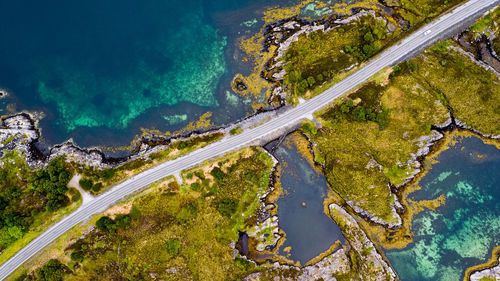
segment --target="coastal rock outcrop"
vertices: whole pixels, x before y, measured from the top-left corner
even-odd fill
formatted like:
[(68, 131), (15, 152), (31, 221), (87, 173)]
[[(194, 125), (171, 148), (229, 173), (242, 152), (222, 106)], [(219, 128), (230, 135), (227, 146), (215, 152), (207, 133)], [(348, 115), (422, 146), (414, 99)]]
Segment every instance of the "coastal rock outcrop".
[[(278, 271), (295, 271), (299, 272), (292, 280), (302, 281), (315, 280), (336, 281), (335, 275), (343, 275), (349, 273), (351, 270), (351, 266), (345, 249), (342, 248), (325, 257), (320, 261), (318, 263), (301, 268), (288, 265), (283, 265), (277, 262), (273, 263), (270, 269)], [(245, 281), (254, 281), (263, 280), (265, 273), (259, 272), (251, 274), (243, 279)], [(278, 277), (280, 276), (275, 276), (275, 280), (283, 280)]]
[(38, 130), (35, 129), (35, 125), (29, 115), (24, 113), (20, 113), (12, 116), (5, 117), (0, 120), (0, 158), (8, 151), (18, 150), (21, 154), (25, 156), (27, 162), (30, 167), (35, 167), (39, 166), (41, 162), (36, 155), (33, 154), (32, 143), (40, 137)]
[(396, 280), (396, 275), (394, 271), (391, 267), (377, 251), (374, 244), (368, 239), (367, 235), (363, 232), (354, 218), (341, 207), (336, 204), (329, 204), (330, 215), (341, 228), (345, 237), (349, 242), (353, 250), (362, 257), (362, 262), (358, 271), (362, 280)]
[(499, 265), (498, 265), (494, 267), (475, 272), (476, 273), (471, 274), (470, 279), (470, 281), (492, 280), (499, 280), (500, 278), (500, 256), (499, 259)]

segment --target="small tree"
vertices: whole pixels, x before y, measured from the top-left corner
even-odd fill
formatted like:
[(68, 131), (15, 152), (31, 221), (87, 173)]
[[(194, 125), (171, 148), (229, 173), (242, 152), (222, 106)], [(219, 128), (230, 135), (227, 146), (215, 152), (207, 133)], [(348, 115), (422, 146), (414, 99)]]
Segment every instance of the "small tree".
[(76, 251), (71, 253), (71, 260), (78, 262), (80, 262), (81, 263), (84, 259), (84, 255), (82, 251)]
[(89, 191), (91, 190), (94, 184), (93, 183), (92, 179), (86, 178), (82, 178), (79, 180), (79, 184), (84, 190)]
[(312, 88), (315, 84), (316, 82), (314, 77), (311, 76), (307, 78), (307, 80), (309, 87), (310, 87)]
[(107, 216), (102, 216), (96, 223), (96, 225), (99, 230), (111, 233), (115, 233), (116, 231), (116, 224), (112, 219)]
[(223, 181), (225, 178), (225, 173), (218, 167), (216, 167), (212, 169), (210, 173), (217, 181)]
[(375, 40), (372, 33), (371, 32), (367, 32), (363, 37), (364, 41), (370, 44), (374, 42)]
[(59, 260), (55, 259), (51, 259), (40, 268), (38, 268), (35, 272), (36, 280), (45, 281), (61, 281), (63, 280), (65, 275), (66, 275), (65, 266)]
[(352, 53), (354, 51), (352, 47), (349, 45), (345, 45), (344, 48), (344, 52), (350, 54), (348, 53)]
[(103, 184), (99, 182), (99, 183), (94, 184), (92, 187), (92, 192), (97, 193), (102, 189), (103, 185)]
[(308, 81), (304, 79), (305, 80), (302, 80), (299, 84), (299, 91), (300, 93), (304, 93), (309, 86)]
[(230, 217), (236, 212), (238, 205), (239, 202), (237, 200), (229, 199), (223, 199), (218, 203), (217, 210), (223, 215), (227, 217)]

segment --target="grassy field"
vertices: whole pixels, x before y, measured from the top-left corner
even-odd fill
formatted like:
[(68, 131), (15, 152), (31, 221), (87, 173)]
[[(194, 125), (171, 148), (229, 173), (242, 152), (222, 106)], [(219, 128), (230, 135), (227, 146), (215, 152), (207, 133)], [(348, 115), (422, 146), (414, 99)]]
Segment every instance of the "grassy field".
[(415, 168), (410, 160), (421, 147), (420, 136), (432, 135), (431, 126), (444, 123), (448, 118), (450, 112), (471, 127), (487, 134), (500, 135), (500, 90), (498, 77), (473, 62), (470, 58), (448, 48), (450, 43), (445, 42), (434, 46), (417, 58), (396, 66), (386, 80), (380, 77), (368, 83), (347, 98), (316, 116), (324, 124), (322, 129), (312, 130), (310, 125), (303, 125), (303, 130), (316, 145), (316, 161), (324, 165), (327, 178), (333, 189), (347, 201), (352, 200), (360, 207), (389, 222), (395, 221), (391, 214), (391, 204), (393, 200), (388, 185), (400, 185)]
[[(258, 198), (267, 190), (269, 177), (273, 163), (268, 154), (258, 148), (247, 148), (200, 167), (183, 173), (185, 183), (181, 185), (170, 179), (158, 184), (147, 192), (107, 212), (106, 219), (97, 220), (97, 227), (82, 238), (67, 237), (67, 246), (51, 256), (57, 258), (73, 272), (65, 275), (65, 280), (136, 280), (153, 279), (176, 280), (234, 280), (255, 269), (251, 263), (239, 258), (234, 259), (231, 242), (238, 239), (238, 230), (244, 228), (247, 221), (251, 219), (259, 203)], [(45, 263), (47, 256), (39, 261)]]
[(292, 95), (309, 97), (311, 90), (327, 81), (334, 79), (335, 76), (344, 71), (351, 66), (367, 60), (376, 53), (393, 37), (386, 32), (386, 22), (376, 18), (370, 14), (348, 24), (333, 29), (327, 32), (319, 31), (299, 36), (299, 40), (291, 44), (283, 58), (286, 62), (285, 69), (287, 73), (284, 79), (284, 86), (291, 91)]
[(500, 54), (500, 8), (496, 8), (496, 9), (480, 19), (474, 24), (470, 27), (470, 31), (474, 32), (476, 38), (482, 34), (485, 34), (492, 39), (492, 47), (497, 54)]
[(446, 106), (440, 101), (438, 96), (414, 78), (410, 68), (404, 66), (390, 77), (388, 81), (370, 82), (341, 102), (317, 115), (324, 126), (315, 133), (306, 132), (316, 145), (316, 160), (323, 165), (327, 179), (333, 189), (347, 201), (353, 200), (360, 207), (388, 222), (398, 221), (391, 213), (391, 205), (394, 201), (388, 185), (400, 185), (414, 168), (411, 162), (412, 156), (420, 147), (415, 140), (422, 136), (431, 134), (431, 125), (445, 122), (448, 118)]
[(449, 104), (455, 117), (464, 122), (469, 126), (485, 134), (500, 135), (500, 82), (498, 76), (487, 70), (477, 65), (469, 58), (453, 50), (443, 48), (447, 45), (446, 42), (434, 46), (427, 51), (424, 56), (421, 56), (413, 61), (419, 66), (415, 78), (425, 80), (432, 89), (443, 96)]
[(410, 23), (411, 26), (427, 21), (438, 16), (450, 8), (465, 1), (466, 0), (445, 0), (447, 1), (439, 0), (400, 0), (401, 7), (398, 11), (401, 16)]

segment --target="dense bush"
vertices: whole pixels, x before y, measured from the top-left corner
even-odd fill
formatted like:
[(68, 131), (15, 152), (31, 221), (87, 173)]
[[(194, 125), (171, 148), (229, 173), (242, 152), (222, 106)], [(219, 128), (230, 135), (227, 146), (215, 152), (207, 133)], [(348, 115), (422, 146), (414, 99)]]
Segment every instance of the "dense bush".
[(68, 204), (70, 200), (67, 194), (69, 189), (67, 185), (72, 175), (66, 165), (64, 158), (60, 157), (56, 158), (50, 162), (46, 168), (33, 171), (27, 166), (22, 157), (15, 152), (8, 152), (2, 159), (4, 164), (0, 169), (0, 251), (22, 237), (28, 230), (37, 215), (45, 210), (52, 212)]
[(46, 207), (47, 210), (52, 212), (65, 205), (69, 202), (69, 198), (65, 195), (68, 190), (67, 184), (69, 183), (72, 175), (67, 169), (63, 157), (58, 157), (50, 162), (47, 168), (38, 170), (34, 173), (30, 180), (30, 188), (45, 195), (48, 200)]
[(99, 182), (99, 183), (94, 184), (92, 187), (92, 191), (93, 193), (97, 193), (102, 189), (103, 185), (103, 184)]
[(71, 253), (71, 260), (78, 262), (82, 262), (84, 259), (84, 255), (82, 251), (76, 251)]
[(115, 218), (115, 222), (117, 227), (123, 229), (127, 229), (130, 227), (131, 221), (132, 220), (130, 215), (128, 214), (118, 214)]
[(239, 134), (243, 132), (243, 129), (240, 127), (236, 127), (230, 130), (230, 135), (235, 135)]
[(91, 190), (94, 184), (92, 179), (86, 178), (82, 178), (79, 180), (79, 184), (84, 190), (89, 191)]
[(139, 219), (141, 216), (139, 211), (137, 208), (133, 207), (129, 213), (130, 214), (117, 214), (114, 220), (107, 216), (103, 216), (97, 220), (96, 225), (99, 230), (113, 234), (116, 233), (117, 229), (129, 229), (130, 226), (133, 219)]
[(66, 266), (56, 259), (51, 259), (40, 268), (38, 268), (35, 272), (36, 280), (43, 281), (62, 281), (67, 273), (66, 272)]
[(196, 201), (194, 201), (187, 204), (181, 208), (179, 212), (176, 216), (176, 219), (182, 224), (186, 224), (192, 220), (198, 213), (199, 209), (198, 205)]
[(117, 228), (116, 224), (114, 220), (107, 216), (103, 216), (97, 220), (96, 225), (99, 230), (111, 233), (115, 233)]
[(383, 32), (378, 29), (380, 28), (374, 27), (370, 27), (364, 34), (361, 40), (359, 46), (355, 46), (345, 45), (343, 49), (345, 53), (354, 55), (359, 61), (364, 61), (368, 59), (374, 55), (379, 52), (383, 45), (381, 41), (383, 36)]
[(230, 199), (222, 199), (217, 205), (217, 210), (223, 215), (227, 217), (231, 217), (236, 211), (238, 207), (238, 203), (240, 203), (236, 200)]
[(223, 181), (225, 178), (225, 173), (218, 167), (216, 167), (212, 169), (210, 173), (217, 181)]
[(313, 135), (315, 135), (317, 134), (317, 130), (316, 126), (313, 122), (309, 120), (305, 120), (302, 125), (301, 128), (303, 132)]
[(106, 182), (107, 181), (111, 179), (112, 179), (116, 172), (116, 170), (112, 168), (107, 168), (109, 169), (105, 169), (101, 171), (100, 170), (99, 176), (102, 180)]

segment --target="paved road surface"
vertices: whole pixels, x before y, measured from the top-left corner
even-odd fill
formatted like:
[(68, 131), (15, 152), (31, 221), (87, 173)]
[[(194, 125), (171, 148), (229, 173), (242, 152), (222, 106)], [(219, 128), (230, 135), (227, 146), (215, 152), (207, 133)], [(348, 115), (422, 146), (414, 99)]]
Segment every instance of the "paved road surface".
[(245, 131), (238, 135), (229, 137), (177, 159), (162, 164), (144, 172), (114, 187), (107, 192), (82, 206), (76, 211), (62, 219), (36, 238), (9, 260), (0, 266), (0, 279), (4, 279), (27, 260), (68, 230), (95, 214), (102, 212), (125, 197), (156, 181), (209, 159), (219, 156), (240, 147), (246, 146), (254, 141), (300, 121), (327, 105), (337, 98), (359, 85), (382, 69), (399, 61), (408, 54), (420, 50), (423, 46), (435, 41), (444, 33), (463, 21), (467, 20), (481, 12), (498, 4), (500, 0), (471, 0), (450, 13), (443, 16), (410, 35), (398, 44), (388, 49), (373, 59), (364, 67), (330, 88), (323, 93), (287, 111), (261, 126)]

